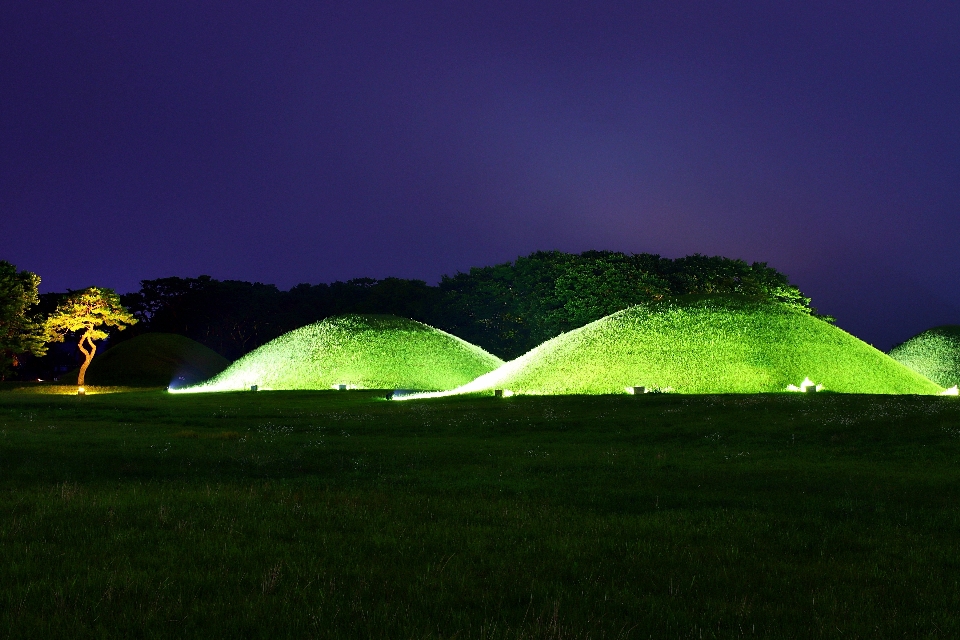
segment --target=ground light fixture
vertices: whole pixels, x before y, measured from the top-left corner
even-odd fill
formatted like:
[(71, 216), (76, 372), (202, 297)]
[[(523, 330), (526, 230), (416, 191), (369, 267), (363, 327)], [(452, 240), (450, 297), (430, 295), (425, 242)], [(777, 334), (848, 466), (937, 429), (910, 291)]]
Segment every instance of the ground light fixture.
[(79, 386), (77, 391), (77, 395), (83, 397), (81, 396), (85, 396), (85, 387), (81, 386)]
[(824, 386), (821, 384), (817, 384), (810, 380), (809, 377), (805, 377), (799, 386), (791, 384), (787, 386), (786, 390), (792, 392), (814, 393), (823, 390)]
[(945, 396), (960, 396), (960, 390), (957, 385), (955, 385), (946, 389), (939, 394)]

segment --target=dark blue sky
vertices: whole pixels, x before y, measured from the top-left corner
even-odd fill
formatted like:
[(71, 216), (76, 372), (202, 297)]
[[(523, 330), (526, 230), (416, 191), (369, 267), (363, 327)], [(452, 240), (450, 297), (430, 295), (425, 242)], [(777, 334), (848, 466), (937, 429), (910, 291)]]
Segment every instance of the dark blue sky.
[(766, 262), (786, 273), (844, 328), (882, 348), (936, 324), (960, 323), (960, 7), (955, 3), (683, 2), (388, 2), (61, 2), (0, 0), (0, 257), (41, 275), (45, 291), (96, 285), (135, 291), (141, 278), (202, 275), (289, 285), (365, 276), (437, 279), (443, 274), (513, 259), (539, 249), (647, 251), (674, 258), (697, 252)]

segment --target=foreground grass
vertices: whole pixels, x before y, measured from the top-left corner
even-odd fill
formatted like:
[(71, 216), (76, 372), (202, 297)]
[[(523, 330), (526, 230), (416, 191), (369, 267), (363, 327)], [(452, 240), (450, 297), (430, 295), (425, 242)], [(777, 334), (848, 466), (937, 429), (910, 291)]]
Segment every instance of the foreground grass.
[(434, 401), (386, 402), (364, 392), (290, 392), (179, 396), (153, 392), (71, 397), (0, 391), (0, 629), (6, 637), (388, 637), (393, 638), (902, 637), (960, 636), (960, 404), (955, 398), (828, 395), (454, 398)]

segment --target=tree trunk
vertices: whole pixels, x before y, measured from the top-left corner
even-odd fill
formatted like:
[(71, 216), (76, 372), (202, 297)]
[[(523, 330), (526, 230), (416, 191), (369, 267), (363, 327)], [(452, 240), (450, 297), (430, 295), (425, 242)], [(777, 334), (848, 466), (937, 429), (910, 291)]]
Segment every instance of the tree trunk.
[[(85, 355), (85, 360), (80, 369), (77, 382), (78, 386), (84, 386), (85, 373), (95, 354), (96, 350), (96, 346), (86, 333), (84, 334), (78, 344), (79, 349)], [(88, 343), (90, 347), (89, 351), (85, 349), (83, 345), (84, 341)]]

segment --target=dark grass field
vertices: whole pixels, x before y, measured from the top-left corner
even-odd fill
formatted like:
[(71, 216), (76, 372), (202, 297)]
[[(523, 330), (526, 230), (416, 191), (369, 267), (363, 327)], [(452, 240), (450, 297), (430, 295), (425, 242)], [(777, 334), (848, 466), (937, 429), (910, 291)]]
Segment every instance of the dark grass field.
[(960, 401), (956, 398), (827, 395), (458, 398), (390, 403), (365, 392), (281, 392), (171, 396), (159, 391), (71, 397), (0, 390), (0, 628), (5, 637), (470, 638), (959, 637), (960, 629)]

